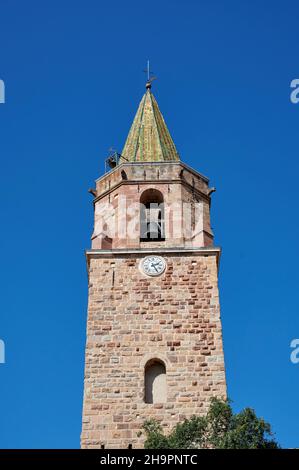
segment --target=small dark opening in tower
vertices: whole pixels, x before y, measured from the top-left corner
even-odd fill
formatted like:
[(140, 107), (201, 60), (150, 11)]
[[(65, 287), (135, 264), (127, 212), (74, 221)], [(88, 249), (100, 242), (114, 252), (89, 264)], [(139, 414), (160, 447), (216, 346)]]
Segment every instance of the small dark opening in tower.
[(164, 220), (164, 200), (163, 196), (161, 192), (155, 189), (151, 188), (143, 192), (140, 199), (140, 241), (165, 241)]
[(128, 449), (132, 449), (133, 448), (131, 443), (130, 445), (129, 443), (128, 448)]
[(101, 449), (105, 449), (105, 445), (103, 444), (101, 444)]
[(126, 173), (123, 169), (121, 172), (121, 176), (122, 180), (127, 180), (128, 178)]

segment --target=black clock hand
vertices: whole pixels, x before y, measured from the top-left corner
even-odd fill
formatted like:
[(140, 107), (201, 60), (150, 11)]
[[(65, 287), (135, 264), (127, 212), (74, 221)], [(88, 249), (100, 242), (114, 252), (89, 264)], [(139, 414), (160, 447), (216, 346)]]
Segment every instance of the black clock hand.
[(153, 263), (156, 267), (158, 265), (159, 267), (160, 263), (161, 262), (156, 262), (158, 263)]
[(153, 263), (150, 265), (155, 268), (154, 269), (156, 270), (157, 273), (159, 271), (156, 269), (156, 265), (157, 264)]

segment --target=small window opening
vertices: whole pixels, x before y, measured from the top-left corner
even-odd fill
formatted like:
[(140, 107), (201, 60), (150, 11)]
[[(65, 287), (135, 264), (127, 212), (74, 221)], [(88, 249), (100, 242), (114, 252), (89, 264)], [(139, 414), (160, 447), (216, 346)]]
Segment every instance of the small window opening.
[(164, 201), (163, 196), (161, 192), (155, 189), (148, 189), (142, 193), (140, 200), (140, 241), (161, 241), (165, 240), (164, 221)]
[(167, 400), (167, 392), (166, 373), (166, 369), (165, 365), (161, 360), (153, 359), (146, 364), (145, 369), (145, 403), (165, 403)]

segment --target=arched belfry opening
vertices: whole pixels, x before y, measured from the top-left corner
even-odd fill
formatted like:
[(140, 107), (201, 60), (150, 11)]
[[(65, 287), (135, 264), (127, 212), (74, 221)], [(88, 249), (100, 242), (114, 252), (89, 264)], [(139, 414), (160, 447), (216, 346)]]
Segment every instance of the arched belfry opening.
[(153, 188), (149, 188), (143, 192), (140, 198), (140, 241), (161, 241), (165, 240), (164, 217), (164, 201), (163, 194), (159, 191)]
[(145, 394), (144, 398), (146, 403), (150, 404), (159, 403), (165, 403), (167, 400), (167, 390), (166, 371), (166, 367), (163, 361), (156, 359), (152, 359), (145, 364), (144, 375), (144, 380)]

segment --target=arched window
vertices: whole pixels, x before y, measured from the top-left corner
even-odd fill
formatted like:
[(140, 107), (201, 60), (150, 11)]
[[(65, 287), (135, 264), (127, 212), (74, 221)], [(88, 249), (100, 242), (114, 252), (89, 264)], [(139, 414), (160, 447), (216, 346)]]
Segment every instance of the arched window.
[(122, 180), (127, 180), (128, 178), (126, 173), (123, 169), (121, 172), (121, 176)]
[(164, 201), (163, 196), (161, 192), (155, 189), (148, 189), (143, 192), (140, 199), (140, 237), (141, 241), (160, 241), (165, 240), (164, 225)]
[(161, 360), (156, 359), (148, 361), (145, 367), (145, 403), (165, 403), (167, 400), (166, 369), (165, 364)]

